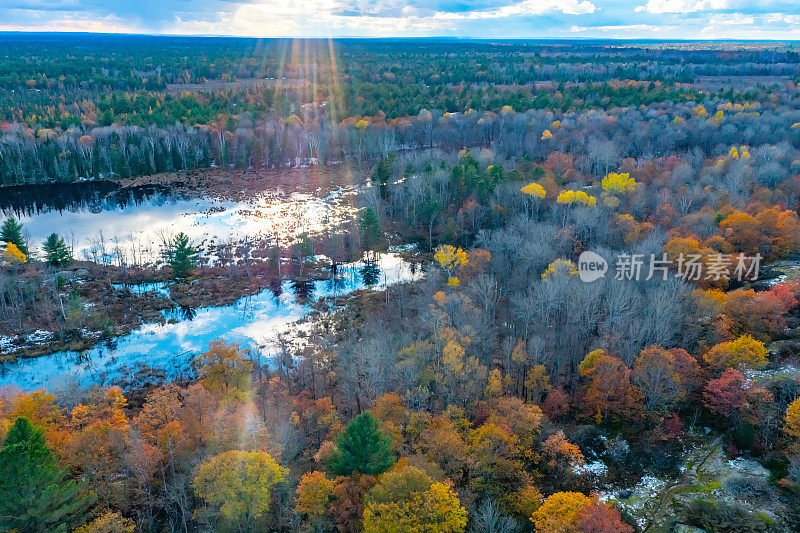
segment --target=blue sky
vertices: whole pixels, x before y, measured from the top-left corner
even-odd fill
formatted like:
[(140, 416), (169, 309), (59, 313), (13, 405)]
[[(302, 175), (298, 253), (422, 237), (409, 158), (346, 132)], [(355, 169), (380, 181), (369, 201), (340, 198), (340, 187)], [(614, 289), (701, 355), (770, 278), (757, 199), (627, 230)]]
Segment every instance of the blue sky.
[(407, 0), (9, 0), (0, 0), (0, 31), (72, 31), (206, 35), (317, 37), (450, 36), (484, 38), (570, 38), (747, 39), (800, 39), (800, 3), (786, 0)]

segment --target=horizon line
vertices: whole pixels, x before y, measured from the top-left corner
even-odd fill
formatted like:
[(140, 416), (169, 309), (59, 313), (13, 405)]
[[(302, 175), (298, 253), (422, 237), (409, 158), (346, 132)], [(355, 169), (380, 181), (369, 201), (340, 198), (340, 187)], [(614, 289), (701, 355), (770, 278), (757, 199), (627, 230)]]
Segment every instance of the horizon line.
[(265, 39), (335, 40), (444, 40), (492, 42), (503, 41), (599, 41), (638, 42), (645, 41), (671, 43), (688, 43), (697, 42), (710, 43), (714, 42), (743, 43), (799, 43), (800, 39), (722, 39), (678, 38), (632, 37), (628, 38), (614, 37), (565, 36), (541, 37), (504, 37), (500, 38), (444, 35), (398, 36), (352, 36), (348, 35), (332, 36), (268, 36), (216, 34), (145, 33), (118, 32), (67, 31), (52, 30), (0, 30), (0, 35), (62, 35), (143, 37), (186, 38)]

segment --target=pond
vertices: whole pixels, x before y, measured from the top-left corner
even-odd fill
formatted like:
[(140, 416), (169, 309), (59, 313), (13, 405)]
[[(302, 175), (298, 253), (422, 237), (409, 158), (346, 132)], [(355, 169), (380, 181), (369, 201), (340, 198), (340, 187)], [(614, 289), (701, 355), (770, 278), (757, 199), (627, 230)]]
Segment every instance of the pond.
[(80, 184), (76, 186), (53, 185), (47, 195), (23, 187), (4, 189), (0, 195), (0, 210), (5, 217), (13, 215), (22, 223), (31, 251), (41, 251), (41, 244), (53, 231), (66, 239), (77, 259), (109, 263), (141, 264), (157, 262), (160, 258), (164, 242), (179, 232), (187, 234), (195, 245), (206, 251), (219, 244), (240, 242), (244, 239), (264, 240), (284, 246), (291, 244), (300, 235), (321, 235), (355, 216), (358, 210), (354, 203), (358, 192), (355, 186), (347, 186), (321, 192), (286, 192), (280, 189), (265, 190), (240, 201), (209, 197), (191, 197), (170, 192), (167, 187), (147, 186), (120, 188), (102, 182), (95, 185)]
[[(103, 182), (6, 188), (0, 191), (0, 220), (13, 215), (21, 221), (31, 250), (41, 251), (41, 244), (52, 231), (60, 234), (73, 247), (75, 258), (110, 264), (151, 264), (160, 261), (164, 239), (184, 231), (210, 263), (214, 263), (221, 245), (255, 241), (284, 248), (306, 236), (323, 240), (332, 233), (349, 231), (344, 225), (358, 215), (357, 198), (362, 189), (348, 168), (324, 172), (312, 169), (301, 170), (271, 174), (258, 181), (233, 178), (221, 172), (206, 178), (205, 186), (195, 187), (181, 183), (174, 187), (159, 182), (121, 187), (117, 182)], [(315, 300), (340, 296), (362, 288), (384, 289), (391, 284), (413, 279), (420, 274), (414, 264), (403, 261), (397, 253), (370, 254), (371, 260), (342, 264), (338, 258), (336, 273), (328, 281), (264, 281), (265, 290), (229, 305), (191, 309), (174, 307), (158, 323), (146, 323), (124, 335), (80, 353), (67, 351), (0, 365), (0, 386), (14, 385), (27, 390), (44, 387), (50, 389), (79, 385), (140, 382), (148, 372), (169, 380), (188, 374), (192, 358), (206, 350), (210, 341), (222, 339), (239, 344), (267, 363), (278, 352), (278, 336), (291, 335), (292, 325), (310, 313)], [(137, 297), (149, 292), (170, 300), (170, 284), (162, 282), (137, 285), (111, 284), (110, 290), (127, 290)], [(53, 332), (36, 330), (32, 341), (46, 347)], [(0, 350), (13, 348), (13, 339), (0, 337)]]
[(413, 280), (421, 274), (414, 265), (403, 260), (395, 253), (378, 254), (374, 261), (340, 265), (336, 278), (314, 282), (302, 292), (310, 297), (304, 304), (297, 295), (298, 291), (290, 281), (283, 282), (279, 289), (266, 289), (253, 296), (242, 298), (232, 305), (196, 309), (188, 314), (170, 312), (168, 323), (143, 325), (126, 336), (116, 339), (113, 346), (101, 345), (82, 353), (60, 352), (36, 358), (26, 359), (0, 367), (0, 386), (13, 385), (25, 390), (41, 389), (58, 390), (73, 386), (106, 385), (117, 382), (136, 383), (141, 375), (149, 369), (171, 380), (188, 374), (191, 360), (206, 349), (211, 341), (220, 339), (238, 343), (266, 364), (280, 351), (279, 336), (290, 333), (292, 324), (306, 316), (311, 310), (311, 303), (322, 298), (342, 296), (365, 287), (384, 289), (395, 283)]

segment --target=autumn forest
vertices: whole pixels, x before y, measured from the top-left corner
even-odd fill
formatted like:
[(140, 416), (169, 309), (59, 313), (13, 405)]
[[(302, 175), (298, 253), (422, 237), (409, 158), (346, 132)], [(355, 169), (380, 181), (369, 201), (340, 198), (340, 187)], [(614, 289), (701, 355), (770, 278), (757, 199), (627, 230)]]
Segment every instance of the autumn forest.
[(791, 532), (800, 520), (800, 44), (788, 42), (535, 41), (419, 39), (261, 39), (0, 33), (0, 532), (389, 532), (486, 533)]

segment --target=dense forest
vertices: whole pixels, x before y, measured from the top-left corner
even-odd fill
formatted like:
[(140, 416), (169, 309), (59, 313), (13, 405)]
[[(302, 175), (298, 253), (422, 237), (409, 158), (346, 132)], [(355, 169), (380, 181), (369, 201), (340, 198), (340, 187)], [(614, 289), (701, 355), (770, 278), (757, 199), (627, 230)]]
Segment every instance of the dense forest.
[[(739, 113), (766, 113), (764, 127), (793, 125), (797, 108), (798, 53), (793, 50), (682, 50), (594, 44), (424, 43), (413, 41), (258, 41), (238, 39), (174, 39), (166, 43), (141, 37), (83, 36), (65, 42), (57, 37), (0, 37), (0, 184), (15, 184), (133, 176), (213, 166), (276, 167), (351, 159), (373, 161), (390, 151), (433, 147), (456, 149), (497, 144), (519, 156), (531, 147), (522, 144), (528, 135), (540, 135), (545, 124), (559, 119), (565, 126), (556, 142), (574, 142), (576, 133), (570, 127), (586, 111), (636, 110), (687, 118), (695, 105), (734, 105)], [(654, 156), (690, 148), (680, 139), (706, 133), (695, 120), (674, 127), (664, 144), (651, 147)], [(717, 142), (761, 142), (757, 131), (743, 135), (731, 131)], [(619, 137), (617, 149), (621, 157), (640, 155), (634, 142)], [(709, 81), (726, 76), (743, 81), (727, 84)], [(513, 120), (504, 118), (511, 110), (521, 115)], [(735, 120), (732, 127), (754, 127)]]
[[(800, 60), (796, 44), (367, 40), (330, 41), (2, 35), (0, 53), (0, 196), (32, 187), (81, 187), (97, 179), (95, 194), (173, 172), (172, 182), (243, 189), (263, 171), (289, 171), (296, 167), (346, 167), (359, 177), (356, 214), (328, 233), (204, 248), (182, 233), (163, 240), (161, 260), (145, 263), (104, 253), (78, 258), (57, 226), (40, 246), (30, 241), (12, 209), (5, 212), (0, 237), (5, 244), (0, 281), (0, 371), (10, 376), (21, 359), (112, 341), (142, 324), (164, 320), (165, 299), (131, 294), (116, 286), (133, 282), (164, 283), (178, 304), (218, 306), (269, 287), (279, 299), (283, 279), (307, 300), (314, 281), (335, 280), (342, 264), (366, 257), (360, 274), (375, 276), (375, 254), (398, 251), (424, 274), (378, 290), (376, 279), (327, 306), (318, 301), (295, 342), (267, 354), (219, 339), (192, 357), (191, 370), (174, 380), (157, 371), (122, 382), (68, 383), (54, 390), (0, 387), (0, 529), (6, 531), (229, 531), (570, 533), (796, 531), (800, 513)], [(15, 352), (12, 343), (45, 331), (51, 346)], [(607, 263), (606, 275), (586, 280), (586, 251)]]

